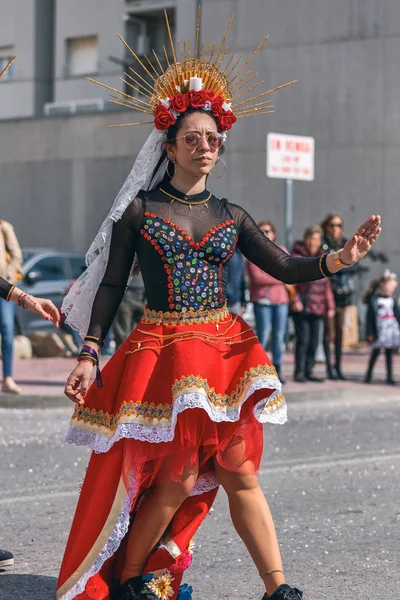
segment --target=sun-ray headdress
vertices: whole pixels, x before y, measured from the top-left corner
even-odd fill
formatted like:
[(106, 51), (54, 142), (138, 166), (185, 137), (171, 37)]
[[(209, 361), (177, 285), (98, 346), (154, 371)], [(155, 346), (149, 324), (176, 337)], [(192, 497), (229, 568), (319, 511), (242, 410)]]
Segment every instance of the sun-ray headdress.
[(0, 79), (10, 67), (13, 63), (16, 58), (16, 56), (14, 56), (3, 69), (0, 73)]
[(152, 121), (143, 121), (113, 126), (129, 126), (154, 123), (158, 130), (167, 130), (187, 108), (201, 108), (212, 113), (217, 119), (220, 132), (229, 130), (236, 119), (273, 112), (273, 102), (267, 98), (269, 94), (293, 83), (293, 81), (267, 91), (262, 91), (250, 97), (245, 97), (264, 84), (263, 80), (256, 81), (258, 74), (253, 67), (247, 68), (254, 57), (266, 42), (269, 36), (265, 37), (246, 61), (232, 53), (228, 59), (227, 37), (233, 21), (233, 15), (228, 24), (220, 45), (216, 50), (216, 43), (211, 44), (199, 43), (200, 19), (200, 8), (199, 6), (194, 47), (192, 52), (191, 40), (175, 46), (166, 10), (165, 16), (170, 44), (170, 56), (163, 45), (166, 67), (162, 66), (162, 61), (154, 50), (152, 60), (146, 55), (141, 59), (119, 34), (119, 37), (139, 66), (149, 79), (146, 79), (131, 66), (121, 79), (137, 96), (131, 95), (89, 78), (89, 80), (113, 92), (110, 101), (114, 103), (154, 117)]
[(200, 12), (199, 8), (194, 45), (189, 39), (175, 46), (166, 10), (165, 15), (170, 45), (170, 54), (163, 45), (164, 57), (160, 58), (153, 49), (151, 59), (146, 55), (141, 59), (120, 35), (119, 37), (140, 67), (129, 67), (121, 78), (125, 85), (132, 90), (132, 95), (89, 78), (89, 80), (112, 91), (111, 102), (152, 117), (150, 120), (110, 126), (115, 127), (154, 123), (155, 127), (140, 152), (130, 173), (86, 255), (87, 269), (71, 288), (64, 300), (62, 309), (70, 326), (86, 336), (94, 299), (104, 274), (108, 259), (113, 223), (120, 219), (128, 206), (135, 198), (141, 189), (148, 190), (154, 189), (160, 182), (165, 174), (167, 159), (163, 160), (164, 145), (167, 138), (166, 132), (189, 108), (197, 108), (210, 112), (217, 120), (219, 132), (227, 132), (238, 119), (273, 112), (273, 106), (268, 97), (271, 93), (295, 82), (290, 82), (266, 91), (259, 91), (264, 82), (257, 80), (258, 73), (249, 64), (268, 39), (267, 35), (247, 59), (234, 53), (230, 55), (226, 43), (233, 19), (231, 17), (218, 49), (216, 43), (200, 42)]

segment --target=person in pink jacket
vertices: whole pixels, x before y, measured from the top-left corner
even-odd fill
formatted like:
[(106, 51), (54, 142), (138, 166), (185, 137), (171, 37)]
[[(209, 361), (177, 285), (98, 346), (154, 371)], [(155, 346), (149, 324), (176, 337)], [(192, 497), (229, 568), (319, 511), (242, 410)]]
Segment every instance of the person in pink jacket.
[[(262, 270), (249, 261), (246, 266), (249, 279), (250, 289), (250, 301), (253, 302), (257, 336), (265, 349), (271, 332), (271, 339), (273, 363), (278, 373), (278, 376), (283, 384), (281, 369), (284, 341), (287, 325), (289, 305), (289, 295), (287, 287), (283, 282), (276, 279)], [(265, 220), (258, 223), (258, 227), (271, 241), (275, 241), (276, 237), (276, 227), (269, 221)], [(282, 246), (285, 251), (287, 250)]]
[[(316, 281), (296, 284), (296, 295), (291, 303), (291, 307), (296, 333), (295, 364), (295, 370), (294, 377), (296, 382), (303, 382), (308, 381), (323, 382), (322, 378), (314, 376), (312, 372), (315, 362), (315, 356), (319, 340), (319, 333), (323, 318), (332, 318), (335, 313), (335, 302), (330, 279), (326, 278)], [(291, 253), (293, 257), (310, 257), (322, 255), (321, 247), (322, 231), (319, 226), (312, 226), (305, 229), (303, 240), (295, 242)]]

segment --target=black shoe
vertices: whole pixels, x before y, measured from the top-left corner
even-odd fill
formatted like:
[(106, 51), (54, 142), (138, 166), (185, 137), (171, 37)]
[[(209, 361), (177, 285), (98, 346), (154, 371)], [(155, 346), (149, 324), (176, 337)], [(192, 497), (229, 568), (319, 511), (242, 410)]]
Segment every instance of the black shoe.
[(124, 584), (122, 584), (119, 588), (116, 600), (159, 600), (159, 596), (152, 592), (150, 588), (147, 586), (147, 582), (145, 578), (139, 576), (128, 579)]
[(310, 375), (306, 375), (307, 380), (313, 382), (319, 383), (323, 383), (325, 380), (325, 378), (312, 375), (311, 373)]
[(0, 550), (0, 568), (13, 565), (14, 563), (14, 558), (12, 554), (8, 551), (1, 549)]
[(302, 600), (303, 596), (303, 592), (297, 589), (298, 588), (293, 588), (286, 584), (281, 584), (275, 591), (272, 595), (268, 596), (265, 594), (262, 600)]
[(338, 379), (341, 380), (345, 381), (347, 379), (342, 372), (341, 369), (336, 367), (336, 370), (335, 368), (337, 375)]
[(304, 377), (306, 376), (302, 374), (298, 374), (294, 376), (294, 381), (302, 383), (307, 382), (307, 377)]
[(331, 366), (327, 366), (327, 378), (331, 380), (338, 380), (338, 376), (337, 374)]
[(396, 381), (395, 380), (391, 378), (387, 378), (386, 380), (386, 384), (389, 385), (396, 385)]
[(370, 384), (372, 382), (372, 378), (371, 374), (367, 373), (363, 381), (366, 384)]

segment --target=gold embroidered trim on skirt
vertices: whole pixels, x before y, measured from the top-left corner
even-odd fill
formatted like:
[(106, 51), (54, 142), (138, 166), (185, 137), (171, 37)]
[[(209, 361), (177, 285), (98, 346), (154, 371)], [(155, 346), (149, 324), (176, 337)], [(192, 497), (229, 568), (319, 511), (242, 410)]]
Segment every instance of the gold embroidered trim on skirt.
[(150, 324), (165, 325), (186, 325), (202, 323), (216, 323), (222, 321), (230, 316), (230, 312), (227, 307), (227, 302), (220, 308), (183, 312), (168, 312), (151, 310), (147, 305), (144, 308), (144, 315), (141, 320), (142, 323)]
[[(172, 390), (173, 402), (179, 396), (201, 391), (211, 407), (215, 410), (227, 413), (238, 409), (244, 401), (247, 391), (251, 385), (268, 377), (276, 380), (276, 387), (271, 383), (271, 388), (276, 390), (278, 394), (272, 394), (266, 401), (266, 410), (277, 410), (285, 401), (283, 394), (278, 389), (278, 379), (275, 367), (271, 365), (258, 365), (245, 372), (234, 390), (230, 393), (220, 394), (211, 386), (206, 378), (196, 375), (183, 376), (175, 381)], [(93, 409), (80, 405), (76, 405), (71, 424), (88, 430), (92, 427), (103, 428), (103, 435), (111, 435), (120, 423), (137, 423), (152, 427), (162, 427), (171, 426), (173, 415), (173, 404), (149, 403), (141, 401), (125, 401), (121, 405), (117, 413), (113, 414), (106, 411)]]

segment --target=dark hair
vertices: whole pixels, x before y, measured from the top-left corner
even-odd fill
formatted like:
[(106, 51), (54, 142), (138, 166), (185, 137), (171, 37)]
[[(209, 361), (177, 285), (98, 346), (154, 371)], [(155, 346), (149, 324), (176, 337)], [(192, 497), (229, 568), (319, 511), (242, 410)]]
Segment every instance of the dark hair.
[[(183, 113), (178, 117), (175, 124), (170, 126), (167, 131), (167, 142), (171, 144), (175, 145), (176, 141), (175, 141), (178, 136), (180, 130), (188, 117), (196, 113), (204, 113), (208, 115), (213, 119), (216, 124), (218, 129), (218, 119), (210, 112), (205, 112), (204, 109), (198, 108), (189, 108)], [(167, 156), (166, 150), (164, 149), (156, 167), (153, 172), (152, 180)], [(174, 165), (171, 163), (169, 163), (168, 170), (164, 177), (170, 180), (174, 173)], [(219, 155), (223, 154), (225, 149), (223, 144), (219, 150)]]
[(339, 218), (341, 221), (343, 226), (344, 221), (342, 216), (338, 213), (329, 213), (324, 219), (321, 223), (321, 227), (325, 236), (329, 235), (328, 234), (328, 231), (327, 231), (329, 223), (331, 222), (333, 218)]
[(182, 127), (185, 122), (192, 114), (201, 113), (206, 114), (211, 117), (214, 121), (218, 129), (218, 119), (210, 112), (205, 113), (204, 109), (198, 108), (188, 108), (182, 115), (178, 117), (175, 124), (170, 126), (167, 131), (167, 142), (175, 145), (175, 141), (178, 136), (179, 131)]
[(317, 234), (321, 236), (322, 238), (322, 230), (320, 226), (316, 225), (314, 226), (310, 226), (305, 229), (303, 236), (303, 240), (315, 234)]

